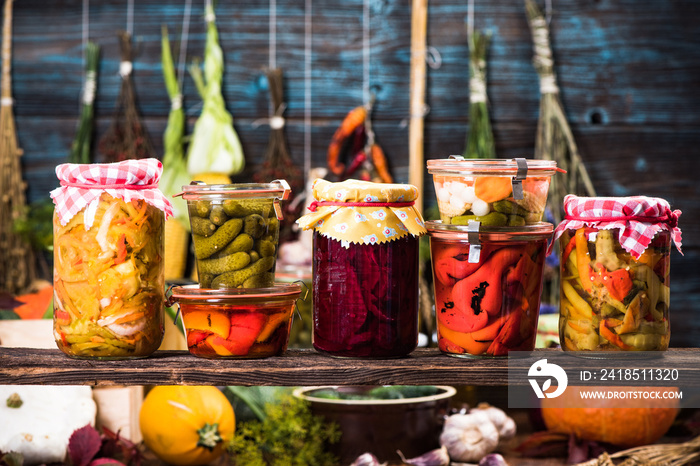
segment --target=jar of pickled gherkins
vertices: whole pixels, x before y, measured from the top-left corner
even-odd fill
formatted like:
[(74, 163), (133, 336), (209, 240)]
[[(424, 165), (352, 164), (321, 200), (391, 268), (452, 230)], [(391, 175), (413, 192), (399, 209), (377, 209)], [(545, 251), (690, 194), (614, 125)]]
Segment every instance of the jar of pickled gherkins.
[(279, 239), (279, 223), (283, 216), (279, 201), (287, 199), (292, 191), (285, 180), (276, 180), (270, 183), (210, 185), (197, 182), (184, 186), (182, 196), (187, 202), (199, 282), (201, 288), (263, 288), (273, 286)]
[(164, 332), (164, 221), (173, 214), (170, 202), (157, 188), (162, 169), (162, 163), (155, 159), (142, 159), (110, 164), (62, 164), (55, 169), (61, 186), (50, 193), (55, 205), (53, 225), (54, 246), (54, 337), (59, 348), (70, 357), (90, 359), (122, 359), (147, 357), (160, 347)]
[(567, 351), (659, 351), (668, 349), (670, 334), (669, 312), (670, 284), (669, 278), (671, 242), (681, 251), (681, 232), (677, 225), (681, 211), (672, 211), (666, 200), (642, 196), (615, 198), (591, 198), (568, 195), (564, 201), (565, 219), (556, 227), (555, 238), (559, 238), (561, 254), (561, 285), (559, 330), (561, 345)]
[(421, 214), (413, 207), (419, 193), (413, 185), (383, 184), (354, 180), (332, 183), (318, 178), (313, 185), (313, 193), (316, 200), (309, 208), (313, 212), (298, 219), (301, 229), (313, 229), (313, 322), (312, 343), (315, 349), (330, 356), (356, 358), (386, 358), (406, 356), (416, 348), (418, 336), (418, 259), (419, 237), (426, 232)]

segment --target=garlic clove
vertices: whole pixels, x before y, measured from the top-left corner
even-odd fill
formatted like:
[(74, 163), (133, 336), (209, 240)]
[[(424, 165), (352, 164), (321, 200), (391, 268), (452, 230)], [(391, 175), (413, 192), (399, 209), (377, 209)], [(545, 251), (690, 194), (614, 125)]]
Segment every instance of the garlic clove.
[(416, 466), (448, 466), (450, 463), (450, 458), (446, 447), (442, 446), (441, 448), (436, 449), (414, 458), (406, 459), (400, 450), (397, 450), (397, 452), (403, 462), (409, 465)]
[(364, 453), (357, 458), (350, 466), (386, 466), (388, 463), (380, 463), (377, 457), (370, 453)]
[(478, 464), (480, 466), (509, 466), (502, 455), (495, 453), (487, 455), (480, 460)]
[(486, 415), (480, 412), (468, 413), (470, 414), (455, 414), (446, 418), (440, 438), (440, 443), (447, 448), (451, 460), (462, 462), (478, 461), (484, 456), (494, 451), (497, 447), (499, 438), (498, 431), (495, 426)]

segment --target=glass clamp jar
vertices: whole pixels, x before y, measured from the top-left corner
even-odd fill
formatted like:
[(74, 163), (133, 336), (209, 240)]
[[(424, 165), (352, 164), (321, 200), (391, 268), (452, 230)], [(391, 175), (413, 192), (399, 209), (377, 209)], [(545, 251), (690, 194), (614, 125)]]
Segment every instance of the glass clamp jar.
[(373, 183), (355, 180), (333, 183), (318, 178), (312, 187), (316, 201), (311, 206), (312, 212), (299, 219), (298, 223), (302, 229), (313, 229), (313, 321), (312, 343), (315, 349), (330, 356), (356, 358), (392, 358), (406, 356), (416, 348), (418, 339), (418, 264), (419, 236), (425, 233), (422, 217), (413, 205), (418, 195), (417, 189), (410, 185)]
[(449, 356), (469, 358), (489, 358), (506, 357), (510, 351), (532, 351), (535, 347), (547, 244), (552, 235), (553, 225), (543, 222), (516, 227), (496, 227), (474, 230), (475, 222), (467, 226), (446, 224), (440, 221), (428, 221), (426, 225), (430, 239), (438, 344), (441, 351)]
[(280, 221), (283, 217), (279, 201), (288, 199), (291, 189), (285, 180), (276, 180), (269, 183), (254, 183), (214, 185), (195, 183), (184, 186), (182, 196), (187, 202), (199, 284), (203, 288), (264, 288), (273, 286), (279, 242)]
[(432, 174), (440, 217), (444, 224), (466, 225), (469, 220), (476, 220), (486, 227), (520, 226), (542, 221), (551, 178), (559, 169), (554, 161), (523, 159), (465, 159), (459, 156), (451, 156), (446, 159), (434, 159), (427, 162), (428, 172)]
[(562, 349), (569, 351), (662, 351), (668, 349), (670, 337), (669, 309), (670, 305), (670, 253), (672, 240), (680, 252), (681, 233), (676, 224), (681, 211), (672, 211), (664, 199), (641, 196), (618, 198), (591, 198), (568, 195), (564, 201), (565, 218), (556, 229), (555, 235), (558, 239), (561, 253), (560, 268), (561, 283), (559, 332)]
[(110, 164), (61, 164), (55, 170), (62, 186), (51, 192), (55, 205), (53, 225), (54, 243), (54, 334), (58, 348), (70, 357), (90, 359), (122, 359), (147, 357), (159, 348), (164, 334), (164, 224), (166, 216), (172, 216), (171, 202), (156, 188), (163, 166), (157, 159), (142, 159)]

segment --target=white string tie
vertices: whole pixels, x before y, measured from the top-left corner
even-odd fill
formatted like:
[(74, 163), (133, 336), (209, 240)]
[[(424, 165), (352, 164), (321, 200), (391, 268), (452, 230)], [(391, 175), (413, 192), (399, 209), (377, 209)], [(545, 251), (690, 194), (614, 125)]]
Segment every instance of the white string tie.
[[(485, 77), (483, 73), (475, 73), (475, 75), (471, 77), (469, 82), (470, 96), (470, 102), (474, 103), (487, 102), (486, 87), (486, 81)], [(483, 66), (480, 62), (477, 67)]]
[(559, 94), (559, 89), (556, 82), (556, 77), (552, 74), (545, 74), (540, 77), (540, 94)]
[(182, 94), (178, 93), (171, 98), (171, 110), (175, 111), (181, 109), (183, 104), (183, 98)]
[(133, 65), (131, 61), (121, 61), (119, 69), (119, 73), (122, 78), (126, 78), (127, 77), (131, 74), (133, 69)]
[(14, 102), (12, 97), (4, 97), (0, 98), (0, 106), (6, 107), (7, 106), (12, 106)]
[(216, 17), (214, 13), (212, 12), (208, 12), (205, 16), (205, 20), (207, 23), (211, 23), (215, 21), (216, 19)]
[(550, 46), (549, 35), (546, 22), (543, 18), (536, 18), (532, 20), (533, 34), (534, 61), (538, 66), (545, 67), (553, 67), (552, 51)]
[(91, 70), (86, 72), (85, 77), (85, 83), (83, 93), (83, 103), (86, 105), (91, 105), (94, 101), (96, 90), (97, 83), (96, 82), (96, 72)]

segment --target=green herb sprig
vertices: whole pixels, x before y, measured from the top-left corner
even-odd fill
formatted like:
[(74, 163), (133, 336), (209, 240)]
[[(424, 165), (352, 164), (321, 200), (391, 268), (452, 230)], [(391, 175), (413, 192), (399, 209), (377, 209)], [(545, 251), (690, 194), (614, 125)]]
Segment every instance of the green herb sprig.
[(490, 41), (490, 34), (485, 34), (475, 29), (469, 36), (468, 41), (470, 56), (469, 66), (470, 78), (469, 129), (464, 154), (464, 158), (496, 158), (495, 146), (488, 108), (488, 101), (486, 92), (487, 84), (487, 52)]
[(233, 464), (237, 466), (287, 466), (291, 465), (318, 466), (330, 466), (339, 464), (338, 458), (326, 450), (326, 444), (335, 443), (340, 439), (341, 434), (337, 425), (328, 423), (321, 417), (313, 415), (307, 402), (287, 393), (275, 402), (267, 403), (264, 408), (265, 416), (262, 421), (253, 421), (238, 423), (236, 434), (228, 446), (227, 450), (231, 456)]

